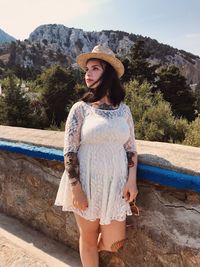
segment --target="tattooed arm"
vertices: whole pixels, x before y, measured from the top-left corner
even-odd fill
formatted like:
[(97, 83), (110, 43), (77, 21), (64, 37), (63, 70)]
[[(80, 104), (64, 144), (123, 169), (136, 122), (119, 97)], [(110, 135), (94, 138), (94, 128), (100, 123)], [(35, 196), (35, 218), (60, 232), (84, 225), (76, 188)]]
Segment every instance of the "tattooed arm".
[(80, 102), (76, 102), (72, 107), (68, 115), (65, 127), (64, 146), (64, 158), (65, 170), (67, 171), (69, 178), (69, 182), (72, 186), (77, 184), (80, 180), (79, 169), (79, 164), (78, 157), (77, 155), (81, 140), (80, 135), (84, 114), (83, 116), (83, 111), (82, 106)]
[(64, 148), (64, 159), (65, 169), (68, 174), (68, 181), (70, 185), (72, 194), (72, 202), (74, 207), (80, 210), (84, 210), (87, 208), (88, 204), (87, 198), (85, 193), (82, 188), (80, 181), (79, 163), (78, 158), (78, 150), (80, 145), (81, 139), (81, 129), (84, 117), (82, 106), (81, 102), (76, 102), (72, 107), (67, 118), (65, 127)]
[(71, 186), (75, 186), (79, 181), (80, 183), (79, 170), (79, 163), (78, 159), (77, 154), (76, 152), (67, 152), (64, 157), (65, 170), (68, 172), (69, 180), (69, 182)]

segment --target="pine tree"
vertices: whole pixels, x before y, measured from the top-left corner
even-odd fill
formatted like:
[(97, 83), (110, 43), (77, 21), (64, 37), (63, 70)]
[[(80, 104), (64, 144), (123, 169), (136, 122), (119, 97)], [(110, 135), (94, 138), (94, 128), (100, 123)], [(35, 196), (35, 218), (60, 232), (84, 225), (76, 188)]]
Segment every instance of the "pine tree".
[(187, 85), (185, 77), (181, 75), (179, 69), (175, 66), (171, 65), (171, 66), (164, 67), (160, 70), (159, 74), (159, 78), (157, 82), (157, 89), (161, 91), (165, 100), (169, 102), (171, 104), (172, 110), (175, 116), (179, 117), (183, 117), (189, 120), (190, 121), (194, 119), (195, 117), (195, 111), (194, 102), (195, 100), (192, 94), (192, 92), (189, 86)]
[(49, 121), (49, 125), (54, 124), (59, 127), (62, 121), (66, 119), (67, 113), (67, 107), (71, 105), (75, 97), (75, 93), (74, 89), (75, 85), (75, 78), (71, 69), (65, 69), (57, 64), (56, 66), (50, 68), (44, 71), (38, 80), (42, 88), (41, 99), (45, 109), (47, 117)]
[(200, 83), (198, 83), (195, 89), (194, 95), (195, 99), (195, 108), (198, 114), (200, 114)]
[(149, 56), (149, 55), (145, 50), (145, 44), (143, 40), (137, 40), (130, 50), (129, 58), (123, 59), (123, 63), (125, 67), (125, 74), (122, 81), (126, 82), (132, 80), (136, 80), (141, 84), (146, 81), (151, 84), (154, 84), (157, 75), (155, 71), (159, 66), (157, 65), (151, 66), (149, 62), (147, 60)]

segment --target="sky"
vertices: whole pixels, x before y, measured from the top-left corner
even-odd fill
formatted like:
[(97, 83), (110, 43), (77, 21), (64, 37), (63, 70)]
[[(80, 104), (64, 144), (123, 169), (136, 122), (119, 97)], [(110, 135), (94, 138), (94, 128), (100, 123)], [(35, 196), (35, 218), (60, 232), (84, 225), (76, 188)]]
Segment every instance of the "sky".
[(87, 31), (118, 30), (149, 37), (156, 40), (161, 43), (167, 44), (176, 48), (184, 50), (200, 56), (200, 0), (56, 0), (0, 0), (0, 28), (4, 31), (17, 39), (23, 40), (29, 37), (29, 35), (37, 27), (43, 24), (62, 24), (68, 27), (78, 28)]

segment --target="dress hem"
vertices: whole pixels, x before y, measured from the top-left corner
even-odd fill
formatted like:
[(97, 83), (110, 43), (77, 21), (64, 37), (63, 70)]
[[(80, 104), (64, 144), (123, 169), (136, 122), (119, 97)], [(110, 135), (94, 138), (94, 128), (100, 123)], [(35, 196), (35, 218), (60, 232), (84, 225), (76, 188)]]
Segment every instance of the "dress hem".
[(58, 206), (62, 206), (62, 211), (65, 212), (73, 212), (85, 219), (90, 221), (94, 221), (98, 219), (100, 220), (100, 225), (108, 225), (110, 224), (112, 220), (118, 221), (120, 222), (125, 221), (127, 216), (132, 216), (133, 214), (132, 212), (127, 210), (125, 215), (120, 218), (118, 217), (112, 217), (107, 220), (99, 218), (100, 217), (92, 217), (82, 214), (84, 213), (79, 210), (74, 208), (63, 208), (63, 206), (62, 205), (54, 204), (54, 205)]

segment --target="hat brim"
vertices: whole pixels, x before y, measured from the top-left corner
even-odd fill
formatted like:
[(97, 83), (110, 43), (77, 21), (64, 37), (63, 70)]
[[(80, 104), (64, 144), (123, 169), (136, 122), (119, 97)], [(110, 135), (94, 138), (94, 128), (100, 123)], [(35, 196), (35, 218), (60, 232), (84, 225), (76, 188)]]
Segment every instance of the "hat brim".
[(109, 63), (115, 70), (116, 71), (119, 78), (124, 74), (124, 67), (121, 61), (115, 57), (114, 56), (103, 53), (96, 53), (93, 52), (89, 53), (80, 54), (76, 59), (77, 64), (84, 70), (86, 69), (86, 65), (88, 60), (93, 58), (96, 59), (100, 59), (105, 61)]

